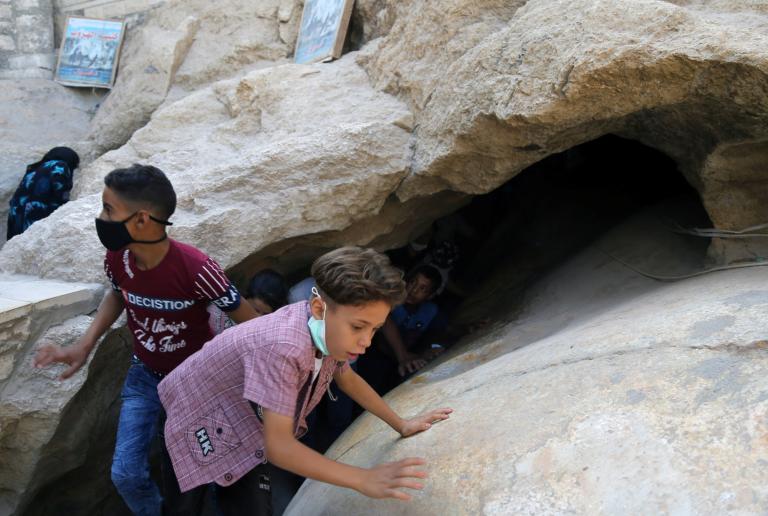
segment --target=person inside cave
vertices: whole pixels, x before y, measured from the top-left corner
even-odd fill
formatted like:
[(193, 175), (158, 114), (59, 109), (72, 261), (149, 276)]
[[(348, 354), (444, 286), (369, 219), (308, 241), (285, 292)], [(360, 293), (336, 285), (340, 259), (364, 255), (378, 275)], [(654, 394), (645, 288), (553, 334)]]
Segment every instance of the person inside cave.
[(432, 301), (443, 281), (440, 271), (430, 264), (420, 264), (406, 274), (407, 295), (404, 302), (394, 308), (368, 352), (360, 357), (359, 372), (379, 394), (384, 394), (402, 382), (404, 377), (421, 369), (444, 349), (435, 339), (445, 328), (448, 322), (441, 315), (437, 304)]
[[(269, 314), (288, 304), (288, 289), (285, 280), (281, 274), (271, 269), (265, 269), (255, 274), (249, 282), (245, 294), (245, 299), (253, 308), (257, 317)], [(210, 316), (209, 322), (214, 334), (217, 335), (226, 329), (236, 324), (227, 314), (212, 303), (208, 309)]]

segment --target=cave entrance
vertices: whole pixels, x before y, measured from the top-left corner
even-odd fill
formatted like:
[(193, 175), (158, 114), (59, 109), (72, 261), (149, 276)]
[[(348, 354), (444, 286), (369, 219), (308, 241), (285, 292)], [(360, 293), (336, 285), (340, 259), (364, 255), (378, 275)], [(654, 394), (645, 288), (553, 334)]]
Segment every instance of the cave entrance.
[[(439, 240), (450, 240), (456, 244), (459, 256), (450, 272), (451, 282), (448, 289), (435, 299), (450, 318), (470, 324), (488, 316), (511, 320), (517, 310), (515, 306), (528, 288), (554, 269), (605, 235), (639, 214), (663, 205), (672, 208), (652, 215), (671, 235), (678, 225), (689, 227), (711, 227), (711, 223), (696, 191), (687, 181), (669, 156), (640, 142), (609, 134), (544, 159), (531, 166), (492, 192), (477, 196), (459, 210), (434, 222), (428, 236), (433, 248)], [(699, 263), (692, 265), (700, 268), (705, 262), (709, 239), (676, 235), (678, 239), (685, 239)], [(674, 256), (654, 271), (665, 273), (681, 272)], [(409, 252), (406, 247), (390, 252), (396, 259)], [(492, 289), (496, 295), (486, 295)]]

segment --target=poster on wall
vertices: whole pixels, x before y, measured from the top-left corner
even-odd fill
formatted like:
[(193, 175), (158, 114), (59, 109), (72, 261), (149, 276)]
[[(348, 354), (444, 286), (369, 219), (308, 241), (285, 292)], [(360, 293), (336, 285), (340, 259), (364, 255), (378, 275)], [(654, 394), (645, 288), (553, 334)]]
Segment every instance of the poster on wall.
[(299, 34), (296, 45), (295, 58), (295, 63), (309, 63), (334, 59), (340, 57), (346, 35), (354, 0), (306, 0), (304, 6)]
[(111, 88), (114, 83), (124, 31), (124, 22), (117, 20), (104, 20), (70, 16), (67, 20), (56, 69), (55, 80), (61, 84), (73, 86), (84, 86), (104, 88)]

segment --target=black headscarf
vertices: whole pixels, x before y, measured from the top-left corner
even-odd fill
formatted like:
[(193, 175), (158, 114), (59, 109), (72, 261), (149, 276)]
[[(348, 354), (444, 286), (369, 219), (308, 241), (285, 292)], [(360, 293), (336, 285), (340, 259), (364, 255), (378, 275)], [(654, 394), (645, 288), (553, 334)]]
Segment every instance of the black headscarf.
[(27, 166), (27, 172), (35, 169), (47, 161), (56, 160), (65, 162), (69, 167), (70, 171), (74, 171), (79, 165), (80, 159), (77, 153), (69, 147), (54, 147), (46, 153), (40, 161)]

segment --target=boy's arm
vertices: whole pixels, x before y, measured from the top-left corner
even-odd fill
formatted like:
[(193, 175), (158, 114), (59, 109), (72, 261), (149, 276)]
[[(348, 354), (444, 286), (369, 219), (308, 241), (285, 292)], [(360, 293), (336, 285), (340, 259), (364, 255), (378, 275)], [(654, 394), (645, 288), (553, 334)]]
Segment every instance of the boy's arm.
[(362, 407), (384, 421), (404, 438), (429, 429), (434, 422), (448, 419), (452, 410), (447, 408), (437, 409), (407, 420), (397, 415), (369, 384), (351, 369), (347, 368), (344, 372), (334, 375), (334, 379), (339, 387), (343, 391)]
[(323, 482), (353, 489), (367, 496), (375, 498), (395, 498), (408, 501), (412, 497), (399, 489), (405, 488), (420, 489), (424, 486), (416, 479), (426, 478), (427, 474), (416, 467), (425, 464), (424, 459), (410, 458), (392, 463), (381, 464), (370, 469), (360, 468), (340, 463), (327, 458), (297, 441), (293, 435), (293, 419), (265, 409), (263, 413), (265, 443), (268, 460), (279, 467), (297, 474)]
[(395, 354), (398, 364), (398, 371), (401, 376), (405, 376), (406, 373), (414, 373), (426, 365), (426, 361), (411, 353), (407, 349), (403, 341), (398, 328), (390, 316), (388, 316), (382, 328), (382, 333)]
[(76, 344), (62, 348), (61, 346), (51, 344), (43, 346), (38, 350), (34, 359), (33, 366), (40, 368), (45, 367), (53, 363), (65, 363), (70, 367), (61, 374), (60, 379), (66, 379), (72, 376), (85, 362), (99, 339), (111, 326), (117, 319), (124, 309), (124, 302), (120, 293), (110, 288), (102, 300), (92, 323)]
[(237, 323), (241, 323), (246, 321), (257, 317), (257, 314), (249, 302), (244, 299), (242, 299), (238, 307), (234, 310), (226, 313), (230, 318)]

